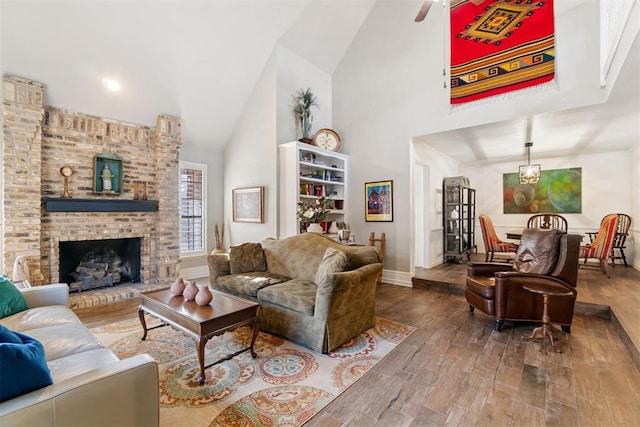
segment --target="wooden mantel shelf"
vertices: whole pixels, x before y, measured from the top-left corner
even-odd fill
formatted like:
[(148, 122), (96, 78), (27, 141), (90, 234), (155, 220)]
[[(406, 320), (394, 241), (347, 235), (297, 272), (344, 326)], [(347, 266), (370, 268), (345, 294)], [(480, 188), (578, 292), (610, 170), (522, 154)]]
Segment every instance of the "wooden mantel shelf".
[(112, 199), (86, 199), (64, 198), (54, 198), (44, 197), (43, 204), (46, 212), (153, 212), (158, 211), (158, 201), (152, 200), (134, 200)]

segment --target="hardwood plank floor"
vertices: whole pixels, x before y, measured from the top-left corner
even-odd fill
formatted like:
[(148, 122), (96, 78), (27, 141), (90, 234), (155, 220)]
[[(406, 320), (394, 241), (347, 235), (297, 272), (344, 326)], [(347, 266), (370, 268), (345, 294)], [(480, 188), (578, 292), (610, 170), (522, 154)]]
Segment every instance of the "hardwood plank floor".
[[(558, 426), (640, 426), (640, 373), (628, 347), (633, 340), (620, 335), (621, 324), (631, 322), (624, 308), (638, 316), (636, 299), (640, 293), (640, 273), (633, 269), (615, 266), (610, 280), (595, 270), (579, 270), (579, 298), (586, 306), (575, 315), (571, 334), (555, 333), (563, 353), (550, 352), (545, 341), (521, 341), (521, 336), (529, 334), (536, 325), (507, 323), (501, 332), (493, 331), (493, 318), (477, 311), (470, 313), (460, 285), (466, 269), (465, 264), (446, 264), (437, 268), (416, 273), (417, 280), (425, 280), (412, 288), (383, 284), (378, 287), (376, 302), (378, 316), (411, 325), (418, 328), (389, 355), (306, 424), (312, 426), (419, 426), (427, 425)], [(82, 313), (81, 317), (89, 326), (135, 316), (138, 302), (133, 300), (128, 304), (122, 304), (116, 312)], [(600, 307), (613, 301), (612, 320), (607, 319), (608, 309)], [(639, 320), (634, 329), (640, 329)]]

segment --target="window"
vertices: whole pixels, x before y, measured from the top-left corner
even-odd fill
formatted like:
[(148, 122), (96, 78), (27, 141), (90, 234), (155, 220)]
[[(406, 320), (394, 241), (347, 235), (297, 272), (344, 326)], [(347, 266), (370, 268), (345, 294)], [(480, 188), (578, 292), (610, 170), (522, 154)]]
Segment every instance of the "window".
[(206, 199), (205, 182), (206, 184), (206, 164), (188, 162), (180, 161), (180, 250), (182, 255), (199, 255), (205, 253), (206, 235), (206, 217), (205, 213)]

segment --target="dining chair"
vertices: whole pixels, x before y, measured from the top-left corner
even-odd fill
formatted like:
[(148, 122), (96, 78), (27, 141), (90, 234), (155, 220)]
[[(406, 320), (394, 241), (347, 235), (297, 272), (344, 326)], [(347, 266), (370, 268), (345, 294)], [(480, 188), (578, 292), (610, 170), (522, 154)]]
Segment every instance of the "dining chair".
[[(631, 218), (628, 214), (618, 213), (618, 223), (616, 232), (612, 246), (611, 253), (611, 257), (612, 265), (616, 266), (615, 265), (615, 259), (621, 259), (626, 267), (628, 267), (624, 251), (625, 247), (626, 238), (628, 235), (631, 223)], [(616, 250), (618, 251), (619, 255), (616, 255)]]
[(535, 214), (528, 219), (527, 228), (548, 229), (554, 229), (564, 231), (566, 232), (568, 229), (568, 224), (566, 219), (562, 216), (558, 214)]
[(584, 260), (585, 265), (589, 259), (596, 259), (599, 261), (600, 267), (603, 273), (610, 277), (608, 266), (608, 261), (611, 256), (612, 247), (615, 239), (618, 223), (618, 214), (613, 213), (605, 216), (601, 222), (600, 228), (592, 242), (587, 245), (580, 247), (580, 253), (579, 258)]
[[(498, 237), (492, 222), (489, 216), (481, 214), (479, 218), (485, 249), (485, 262), (493, 261), (495, 255), (497, 254), (516, 253), (518, 249), (518, 245), (510, 242), (502, 241)], [(502, 257), (506, 257), (503, 254)]]

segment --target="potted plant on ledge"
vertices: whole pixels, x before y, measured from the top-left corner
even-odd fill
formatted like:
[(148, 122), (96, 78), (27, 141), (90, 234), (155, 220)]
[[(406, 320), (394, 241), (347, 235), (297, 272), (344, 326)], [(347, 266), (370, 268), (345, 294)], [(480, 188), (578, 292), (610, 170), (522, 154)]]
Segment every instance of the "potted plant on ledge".
[(307, 232), (323, 234), (324, 231), (320, 223), (326, 221), (329, 214), (329, 208), (331, 200), (323, 196), (317, 199), (303, 199), (298, 202), (297, 214), (300, 222), (307, 225)]
[(312, 143), (311, 132), (313, 117), (311, 113), (311, 107), (315, 106), (318, 107), (317, 99), (315, 95), (311, 92), (310, 88), (298, 90), (294, 96), (295, 104), (293, 111), (298, 119), (302, 136), (300, 141), (311, 144)]

